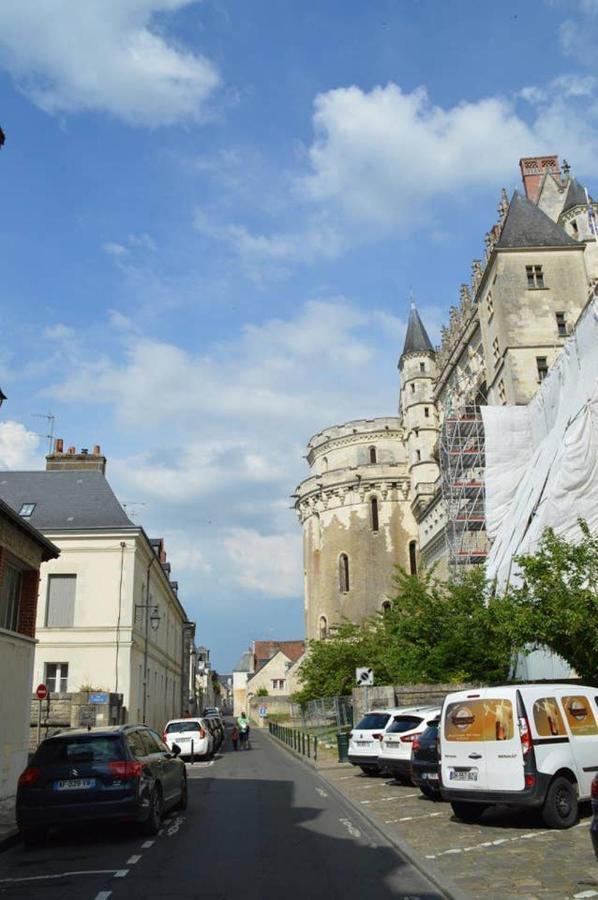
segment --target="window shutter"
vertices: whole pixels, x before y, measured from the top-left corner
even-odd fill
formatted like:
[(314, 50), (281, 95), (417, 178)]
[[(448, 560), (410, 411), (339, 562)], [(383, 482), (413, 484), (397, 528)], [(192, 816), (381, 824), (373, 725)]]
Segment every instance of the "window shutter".
[(74, 609), (76, 586), (76, 575), (49, 575), (48, 597), (46, 621), (46, 627), (72, 627), (74, 623)]

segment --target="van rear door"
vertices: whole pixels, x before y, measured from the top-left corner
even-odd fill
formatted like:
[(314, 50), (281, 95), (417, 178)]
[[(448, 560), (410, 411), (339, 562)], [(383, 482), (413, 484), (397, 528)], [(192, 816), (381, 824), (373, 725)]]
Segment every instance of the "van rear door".
[(570, 746), (578, 769), (578, 780), (580, 792), (580, 799), (586, 799), (590, 797), (592, 779), (598, 769), (598, 727), (593, 700), (593, 692), (572, 686), (570, 693), (560, 695), (559, 699), (563, 709), (566, 722), (571, 734)]
[(486, 786), (486, 766), (483, 724), (483, 700), (484, 690), (469, 694), (455, 694), (448, 697), (444, 707), (441, 728), (441, 776), (443, 785), (448, 788), (455, 788), (461, 790), (484, 790)]

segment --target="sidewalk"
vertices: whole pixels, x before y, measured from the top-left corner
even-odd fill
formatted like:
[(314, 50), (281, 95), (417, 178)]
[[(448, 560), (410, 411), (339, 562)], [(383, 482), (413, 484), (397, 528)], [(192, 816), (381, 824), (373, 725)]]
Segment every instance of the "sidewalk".
[(13, 797), (0, 801), (0, 851), (11, 845), (17, 838), (18, 833), (14, 813), (15, 798)]

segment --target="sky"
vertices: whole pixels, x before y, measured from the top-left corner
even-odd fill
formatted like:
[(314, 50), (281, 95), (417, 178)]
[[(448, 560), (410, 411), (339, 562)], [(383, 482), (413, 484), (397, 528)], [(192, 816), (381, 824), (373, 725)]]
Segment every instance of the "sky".
[(66, 446), (101, 446), (108, 458), (107, 478), (131, 517), (152, 536), (163, 536), (182, 600), (218, 670), (227, 673), (253, 639), (294, 639), (303, 637), (302, 538), (290, 496), (309, 471), (303, 455), (310, 436), (331, 424), (397, 413), (397, 369), (412, 294), (434, 342), (495, 218), (500, 189), (519, 186), (519, 157), (557, 152), (592, 190), (598, 155), (598, 0), (481, 3), (475, 0), (89, 0), (4, 0), (0, 5), (0, 122), (7, 140), (0, 152), (2, 285), (1, 294), (0, 386), (8, 398), (0, 413), (0, 468), (43, 469), (48, 412)]

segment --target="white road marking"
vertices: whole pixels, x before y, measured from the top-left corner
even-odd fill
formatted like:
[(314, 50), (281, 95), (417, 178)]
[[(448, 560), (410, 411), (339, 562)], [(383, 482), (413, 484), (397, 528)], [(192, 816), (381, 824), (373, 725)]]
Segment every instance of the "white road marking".
[(115, 878), (122, 878), (126, 877), (129, 871), (128, 869), (124, 869), (120, 870), (117, 870), (114, 875)]
[(587, 890), (573, 895), (574, 900), (581, 900), (581, 898), (588, 898), (598, 896), (598, 891), (591, 890)]
[(361, 838), (361, 833), (353, 824), (349, 819), (344, 818), (340, 818), (339, 821), (348, 831), (352, 837)]
[(385, 824), (389, 824), (394, 823), (406, 821), (411, 821), (415, 819), (423, 819), (433, 817), (437, 817), (443, 815), (442, 811), (419, 816), (410, 816), (389, 820), (385, 820)]
[(137, 863), (142, 857), (141, 854), (135, 854), (137, 855), (132, 855), (127, 861), (127, 865), (133, 865)]
[(468, 852), (495, 846), (499, 846), (503, 844), (524, 839), (529, 839), (548, 834), (554, 836), (555, 833), (550, 831), (538, 831), (514, 836), (510, 838), (506, 838), (483, 842), (478, 844), (462, 848), (453, 848), (434, 854), (425, 855), (427, 859), (434, 859), (446, 855), (451, 855)]
[(108, 874), (113, 875), (119, 870), (109, 869), (103, 870), (94, 870), (72, 871), (56, 874), (30, 876), (18, 878), (8, 878), (0, 879), (0, 884), (5, 883), (17, 883), (53, 879), (85, 875), (93, 875)]
[(103, 891), (101, 892), (100, 892), (96, 895), (95, 900), (108, 900), (112, 893), (111, 891)]
[(172, 836), (177, 833), (180, 827), (183, 823), (185, 821), (184, 817), (178, 817), (173, 820), (171, 825), (167, 830), (168, 836)]
[(328, 795), (326, 791), (319, 787), (316, 787), (316, 791), (320, 796), (324, 798), (328, 797)]
[(142, 849), (147, 849), (151, 848), (154, 844), (156, 842), (152, 840), (148, 840), (141, 845)]

